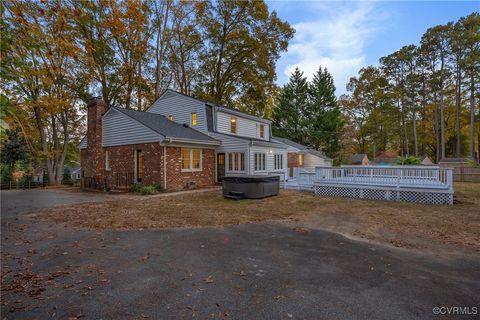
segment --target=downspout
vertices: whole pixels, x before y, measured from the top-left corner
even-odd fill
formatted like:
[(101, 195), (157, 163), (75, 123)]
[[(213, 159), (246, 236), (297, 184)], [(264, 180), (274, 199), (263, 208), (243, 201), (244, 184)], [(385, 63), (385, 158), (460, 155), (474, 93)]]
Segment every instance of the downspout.
[[(163, 170), (164, 186), (164, 190), (167, 191), (167, 154), (166, 150), (167, 146), (168, 145), (164, 144), (163, 149)], [(172, 143), (172, 138), (168, 138), (168, 142)]]
[(163, 167), (164, 175), (163, 173), (164, 181), (164, 191), (167, 191), (167, 178), (166, 161), (166, 154), (167, 156), (166, 149), (166, 145), (164, 145), (163, 148)]

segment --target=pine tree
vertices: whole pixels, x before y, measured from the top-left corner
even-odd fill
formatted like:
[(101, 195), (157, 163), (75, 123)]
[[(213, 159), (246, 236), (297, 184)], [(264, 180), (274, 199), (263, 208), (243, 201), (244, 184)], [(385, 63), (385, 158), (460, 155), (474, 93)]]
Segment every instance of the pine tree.
[(277, 105), (273, 111), (272, 120), (272, 130), (274, 135), (287, 138), (300, 143), (305, 143), (306, 141), (305, 136), (306, 132), (304, 124), (306, 123), (306, 115), (305, 113), (308, 107), (308, 103), (309, 99), (308, 94), (308, 83), (306, 78), (300, 70), (297, 67), (291, 75), (288, 83), (283, 87), (278, 99)]
[(316, 149), (322, 149), (328, 156), (333, 158), (340, 149), (340, 132), (343, 127), (344, 122), (337, 104), (337, 99), (335, 95), (335, 87), (332, 75), (327, 70), (320, 67), (309, 86), (309, 102), (306, 111), (306, 137), (309, 145)]

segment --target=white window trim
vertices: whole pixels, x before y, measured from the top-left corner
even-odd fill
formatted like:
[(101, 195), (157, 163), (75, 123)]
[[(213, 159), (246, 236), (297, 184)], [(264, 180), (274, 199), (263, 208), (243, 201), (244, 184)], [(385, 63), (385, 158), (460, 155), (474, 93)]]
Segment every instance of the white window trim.
[[(284, 169), (284, 159), (283, 154), (279, 153), (275, 154), (274, 155), (274, 171), (283, 171)], [(277, 157), (278, 159), (279, 157), (281, 166), (279, 167), (277, 167)]]
[[(181, 148), (181, 156), (180, 158), (181, 162), (180, 164), (181, 168), (181, 172), (198, 172), (203, 171), (203, 149), (193, 148)], [(193, 168), (193, 150), (197, 150), (200, 151), (200, 168)], [(183, 150), (189, 150), (190, 156), (190, 158), (189, 169), (184, 169), (183, 166)]]
[[(226, 172), (233, 173), (242, 173), (246, 172), (246, 161), (247, 161), (246, 157), (246, 153), (242, 151), (231, 151), (233, 152), (228, 152), (226, 158)], [(240, 168), (241, 163), (240, 159), (242, 153), (244, 156), (244, 169), (242, 170), (235, 170), (235, 166)], [(232, 164), (232, 170), (229, 169), (230, 159), (231, 155), (234, 155), (234, 161)]]
[[(267, 153), (263, 152), (255, 152), (254, 155), (254, 159), (253, 157), (254, 163), (254, 168), (253, 166), (254, 172), (267, 172), (267, 158), (266, 160)], [(261, 161), (265, 164), (263, 169), (257, 170), (256, 169), (256, 157), (257, 153), (259, 155), (263, 155), (264, 161)]]

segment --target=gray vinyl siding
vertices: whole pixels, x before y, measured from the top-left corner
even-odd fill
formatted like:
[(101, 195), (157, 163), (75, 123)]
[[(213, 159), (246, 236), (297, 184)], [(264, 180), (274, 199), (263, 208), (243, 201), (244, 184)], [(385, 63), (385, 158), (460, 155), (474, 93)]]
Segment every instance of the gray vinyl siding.
[[(239, 116), (233, 115), (218, 110), (217, 115), (217, 132), (222, 133), (228, 134), (232, 134), (230, 124), (231, 117), (235, 117), (237, 120), (237, 131), (236, 135), (245, 137), (261, 139), (266, 141), (270, 141), (270, 129), (268, 124), (259, 122)], [(264, 138), (260, 138), (259, 129), (260, 124), (263, 124), (265, 129), (264, 134)]]
[[(271, 174), (275, 172), (286, 176), (287, 172), (287, 151), (286, 149), (251, 146), (250, 149), (250, 157), (249, 166), (251, 169), (249, 174), (262, 175)], [(255, 158), (254, 153), (266, 153), (266, 166), (265, 171), (255, 171)], [(283, 169), (279, 170), (274, 170), (274, 154), (283, 154)]]
[(173, 116), (173, 121), (182, 124), (191, 124), (191, 114), (195, 112), (197, 113), (197, 125), (190, 127), (202, 131), (207, 131), (207, 121), (206, 116), (205, 103), (190, 97), (170, 91), (168, 91), (158, 99), (157, 99), (147, 111), (163, 115), (167, 117), (171, 115)]
[(102, 147), (125, 145), (155, 142), (160, 142), (163, 137), (159, 134), (137, 122), (137, 121), (118, 111), (112, 108), (103, 116), (102, 133)]
[[(213, 138), (221, 141), (221, 145), (216, 148), (216, 153), (225, 153), (226, 168), (224, 169), (226, 170), (225, 174), (228, 176), (233, 176), (237, 175), (248, 174), (249, 170), (248, 150), (249, 146), (248, 141), (234, 137), (221, 134), (213, 133), (208, 134)], [(232, 172), (228, 171), (228, 160), (229, 154), (234, 152), (239, 152), (245, 154), (245, 172)]]
[(78, 146), (79, 149), (86, 149), (87, 147), (87, 136), (85, 136), (81, 141)]
[(307, 153), (305, 153), (304, 158), (304, 167), (309, 167), (324, 166), (326, 165), (325, 160), (317, 156)]

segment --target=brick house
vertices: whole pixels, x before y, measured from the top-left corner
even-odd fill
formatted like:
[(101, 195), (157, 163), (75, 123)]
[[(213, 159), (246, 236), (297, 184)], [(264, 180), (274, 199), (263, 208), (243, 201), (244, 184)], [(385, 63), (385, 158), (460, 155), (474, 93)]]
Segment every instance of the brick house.
[(291, 166), (305, 167), (331, 164), (331, 160), (320, 152), (295, 143), (287, 139), (276, 138), (271, 135), (271, 124), (269, 120), (205, 101), (168, 89), (144, 112), (112, 106), (106, 111), (104, 102), (97, 98), (90, 100), (87, 107), (87, 134), (79, 144), (82, 174), (81, 184), (85, 188), (106, 189), (125, 188), (133, 183), (158, 184), (167, 191), (175, 191), (212, 185), (220, 181), (225, 176), (278, 174), (283, 181), (288, 177)]

